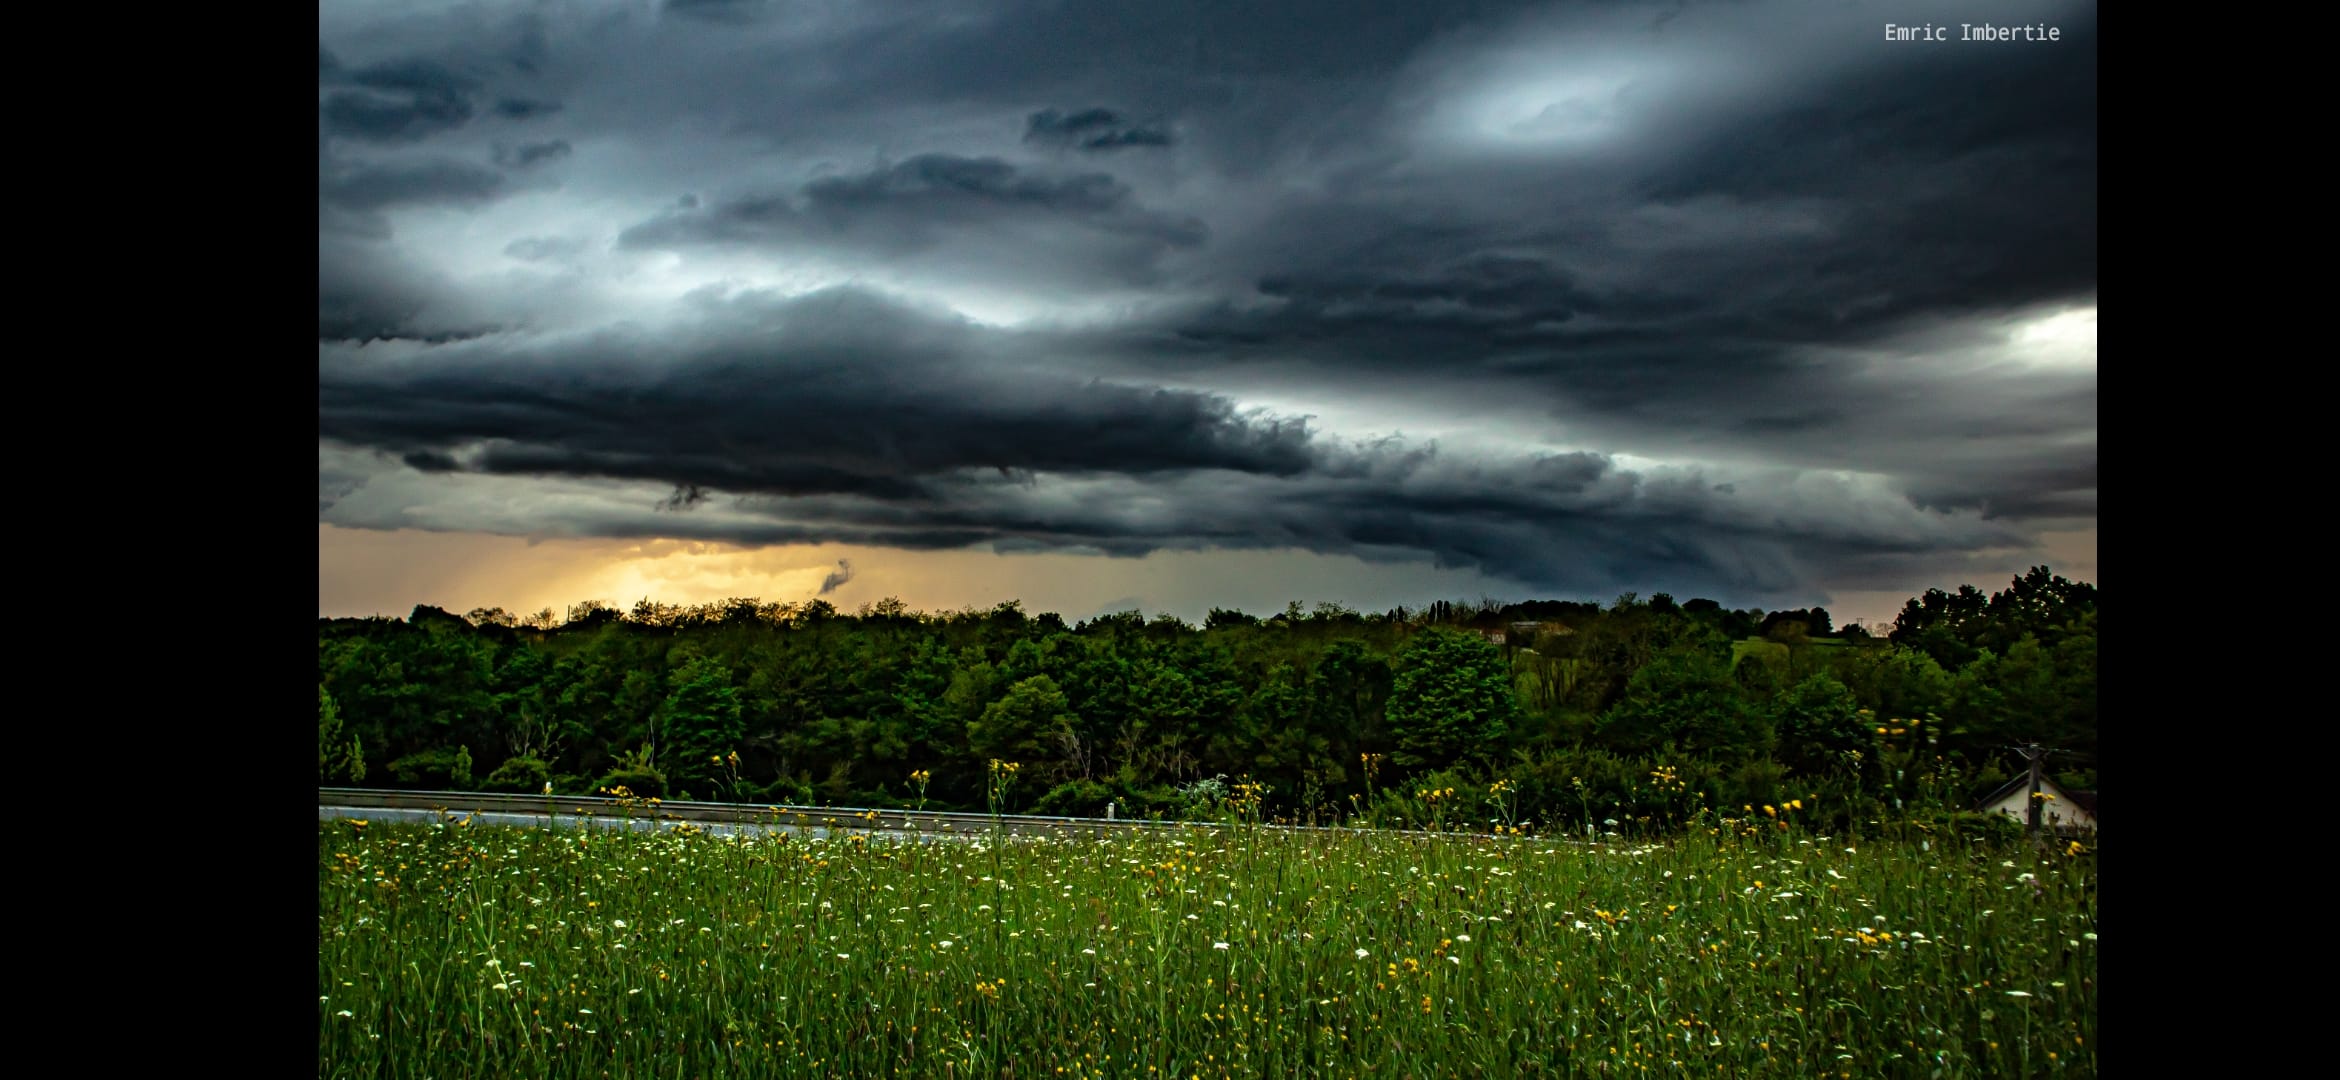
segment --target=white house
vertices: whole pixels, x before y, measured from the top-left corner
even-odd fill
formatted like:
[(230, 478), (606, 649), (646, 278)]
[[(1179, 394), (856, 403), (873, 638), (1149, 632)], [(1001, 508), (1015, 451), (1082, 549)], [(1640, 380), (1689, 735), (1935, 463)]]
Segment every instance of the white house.
[[(2041, 824), (2054, 831), (2093, 831), (2096, 826), (2096, 793), (2091, 791), (2067, 792), (2043, 776), (2040, 789), (2042, 799)], [(1985, 813), (2005, 813), (2019, 824), (2027, 823), (2031, 793), (2028, 775), (2017, 777), (1984, 799), (1978, 808)]]

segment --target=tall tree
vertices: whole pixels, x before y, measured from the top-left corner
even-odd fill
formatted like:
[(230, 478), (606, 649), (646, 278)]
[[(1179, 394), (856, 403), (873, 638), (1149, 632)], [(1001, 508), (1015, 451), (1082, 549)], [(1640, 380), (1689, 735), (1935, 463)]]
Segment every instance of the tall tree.
[(318, 746), (320, 762), (319, 771), (319, 782), (325, 781), (335, 758), (345, 752), (343, 726), (337, 706), (321, 682), (319, 688)]
[(1063, 736), (1075, 733), (1078, 725), (1067, 696), (1052, 677), (1037, 675), (1014, 682), (1001, 698), (985, 708), (980, 719), (967, 727), (968, 746), (978, 758), (1017, 762), (1051, 778), (1061, 778), (1078, 770), (1066, 766)]
[(684, 659), (671, 675), (669, 692), (658, 708), (654, 720), (660, 735), (661, 756), (657, 763), (672, 783), (706, 785), (725, 772), (718, 762), (738, 747), (745, 736), (742, 704), (728, 666), (715, 656), (698, 656)]
[(1391, 760), (1402, 767), (1427, 770), (1442, 769), (1463, 759), (1492, 759), (1519, 714), (1504, 651), (1477, 634), (1434, 628), (1417, 635), (1398, 655), (1386, 715), (1395, 747)]
[(1764, 755), (1770, 750), (1771, 729), (1738, 690), (1729, 661), (1714, 651), (1702, 648), (1669, 649), (1634, 671), (1618, 703), (1603, 713), (1595, 730), (1603, 742), (1616, 749), (1631, 752), (1651, 752), (1668, 747), (1702, 756), (1735, 759)]
[(1777, 697), (1771, 704), (1772, 721), (1777, 737), (1777, 759), (1796, 773), (1816, 776), (1875, 767), (1877, 760), (1874, 713), (1864, 716), (1851, 690), (1827, 673), (1817, 673), (1803, 679)]

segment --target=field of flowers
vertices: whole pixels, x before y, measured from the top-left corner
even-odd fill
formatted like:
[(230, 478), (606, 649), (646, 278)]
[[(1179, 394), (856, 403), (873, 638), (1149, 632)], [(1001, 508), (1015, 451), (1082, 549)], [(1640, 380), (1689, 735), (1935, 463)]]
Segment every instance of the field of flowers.
[(1801, 833), (1758, 814), (1663, 844), (1186, 827), (1107, 840), (719, 838), (685, 828), (657, 833), (343, 821), (320, 822), (319, 1077), (1350, 1077), (1697, 1074), (1739, 1077), (2006, 1077), (2096, 1073), (2095, 853), (2076, 846), (1983, 849), (1941, 835), (1857, 841)]

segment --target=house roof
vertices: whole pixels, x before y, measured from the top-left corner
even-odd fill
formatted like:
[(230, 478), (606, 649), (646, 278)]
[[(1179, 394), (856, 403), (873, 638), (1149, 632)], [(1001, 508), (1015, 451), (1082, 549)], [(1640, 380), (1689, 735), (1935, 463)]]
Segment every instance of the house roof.
[[(2051, 780), (2042, 777), (2042, 790), (2052, 792), (2082, 809), (2092, 817), (2096, 816), (2096, 791), (2071, 791), (2062, 788)], [(1985, 809), (2015, 793), (2028, 790), (2029, 784), (2028, 775), (2017, 777), (1998, 788), (1977, 803), (1977, 809)]]

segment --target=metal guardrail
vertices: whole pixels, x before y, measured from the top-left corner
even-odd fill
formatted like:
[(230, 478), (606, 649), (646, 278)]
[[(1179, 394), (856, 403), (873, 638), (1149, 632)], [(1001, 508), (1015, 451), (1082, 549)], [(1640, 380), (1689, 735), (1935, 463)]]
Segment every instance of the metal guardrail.
[(859, 831), (975, 834), (991, 832), (995, 825), (1014, 835), (1083, 835), (1176, 828), (1183, 825), (1209, 829), (1220, 825), (1147, 820), (1117, 820), (1014, 814), (997, 816), (968, 812), (669, 801), (626, 800), (597, 796), (529, 795), (320, 787), (320, 807), (494, 813), (520, 816), (738, 825)]
[[(994, 815), (968, 812), (724, 803), (627, 800), (598, 796), (520, 795), (491, 793), (319, 787), (319, 807), (466, 813), (492, 813), (525, 817), (709, 824), (921, 834), (984, 835), (996, 828), (1016, 836), (1090, 836), (1187, 828), (1214, 830), (1229, 828), (1225, 823), (1064, 817), (1021, 814)], [(1578, 845), (1585, 841), (1550, 837), (1498, 837), (1485, 833), (1262, 824), (1260, 828), (1280, 832), (1348, 833), (1447, 839), (1505, 839)]]

